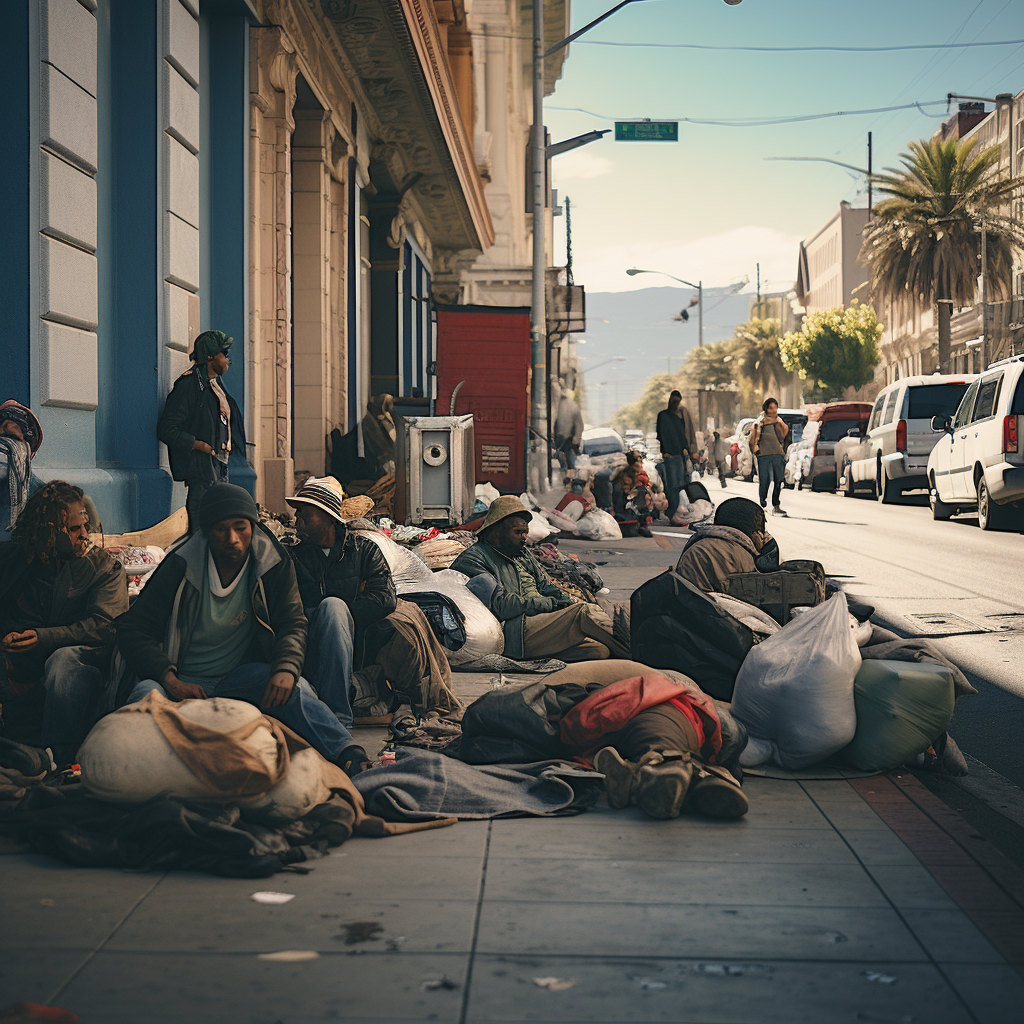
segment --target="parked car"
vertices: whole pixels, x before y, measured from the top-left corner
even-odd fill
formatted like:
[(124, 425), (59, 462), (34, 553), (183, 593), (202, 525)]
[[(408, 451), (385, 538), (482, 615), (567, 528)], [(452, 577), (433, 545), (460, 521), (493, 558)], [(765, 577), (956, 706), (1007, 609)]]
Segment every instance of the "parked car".
[(895, 500), (905, 491), (927, 487), (927, 459), (939, 436), (930, 427), (933, 416), (952, 416), (976, 375), (933, 375), (902, 378), (882, 389), (877, 397), (865, 429), (837, 443), (834, 455), (839, 471), (839, 485), (846, 497), (865, 492), (885, 503)]
[(954, 513), (976, 509), (981, 529), (1024, 528), (1024, 384), (1024, 356), (1017, 356), (991, 366), (970, 384), (954, 416), (936, 415), (932, 420), (932, 429), (940, 433), (928, 458), (926, 470), (933, 519), (949, 519)]
[(830, 404), (809, 406), (807, 412), (808, 420), (818, 422), (818, 429), (811, 450), (809, 464), (798, 486), (809, 486), (813, 490), (835, 490), (837, 485), (835, 445), (852, 430), (859, 431), (863, 430), (869, 419), (872, 409), (871, 403), (861, 402), (835, 402)]
[(583, 430), (581, 442), (582, 454), (589, 457), (591, 466), (595, 473), (602, 472), (612, 472), (626, 463), (625, 454), (626, 448), (623, 439), (614, 429), (604, 427)]

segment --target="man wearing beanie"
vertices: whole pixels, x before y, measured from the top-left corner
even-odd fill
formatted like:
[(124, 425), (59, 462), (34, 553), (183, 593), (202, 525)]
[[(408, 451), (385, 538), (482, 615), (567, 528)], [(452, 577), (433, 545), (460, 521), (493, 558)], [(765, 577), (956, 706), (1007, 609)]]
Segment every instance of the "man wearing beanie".
[(205, 331), (196, 338), (191, 356), (194, 366), (179, 377), (167, 399), (157, 426), (157, 436), (167, 447), (173, 480), (185, 481), (187, 489), (187, 508), (190, 534), (197, 532), (199, 507), (206, 490), (218, 482), (227, 480), (230, 453), (234, 450), (245, 456), (246, 442), (242, 417), (238, 406), (224, 388), (220, 379), (229, 368), (230, 362), (227, 354), (234, 340), (219, 331)]
[(727, 578), (732, 574), (758, 571), (754, 561), (770, 538), (765, 529), (765, 512), (757, 503), (744, 498), (732, 498), (722, 503), (716, 510), (714, 524), (693, 535), (682, 551), (676, 569), (679, 574), (704, 591), (725, 593)]
[(125, 669), (112, 680), (108, 707), (137, 702), (153, 689), (174, 701), (220, 696), (252, 703), (302, 736), (323, 756), (356, 775), (367, 755), (300, 674), (304, 659), (307, 627), (292, 562), (275, 538), (258, 524), (256, 504), (243, 487), (219, 482), (206, 490), (198, 511), (200, 531), (169, 551), (131, 609), (115, 621), (116, 645)]

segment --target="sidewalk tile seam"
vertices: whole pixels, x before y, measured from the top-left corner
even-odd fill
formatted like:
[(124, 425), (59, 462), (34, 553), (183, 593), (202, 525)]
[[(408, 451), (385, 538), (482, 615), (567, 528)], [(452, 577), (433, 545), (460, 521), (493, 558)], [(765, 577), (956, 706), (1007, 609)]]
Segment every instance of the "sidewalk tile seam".
[(490, 846), (494, 823), (489, 821), (480, 870), (480, 879), (469, 951), (468, 950), (462, 996), (460, 1003), (458, 1019), (459, 1024), (466, 1024), (473, 974), (473, 969), (478, 941), (483, 904), (485, 899), (486, 883)]

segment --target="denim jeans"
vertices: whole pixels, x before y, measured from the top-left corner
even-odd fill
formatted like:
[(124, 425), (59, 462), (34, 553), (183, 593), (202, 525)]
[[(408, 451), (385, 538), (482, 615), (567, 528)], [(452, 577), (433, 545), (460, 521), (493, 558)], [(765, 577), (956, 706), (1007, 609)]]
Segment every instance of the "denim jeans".
[(45, 662), (43, 680), (45, 691), (42, 728), (42, 743), (49, 748), (68, 746), (78, 748), (96, 720), (96, 706), (103, 682), (102, 670), (92, 663), (96, 653), (91, 648), (79, 647), (58, 648)]
[[(336, 762), (344, 749), (353, 744), (353, 739), (349, 731), (327, 705), (317, 697), (310, 684), (300, 677), (285, 704), (271, 708), (261, 708), (266, 715), (277, 719), (297, 733), (327, 759)], [(200, 685), (209, 697), (222, 697), (240, 700), (259, 706), (272, 672), (271, 665), (264, 663), (248, 663), (239, 666), (217, 681), (183, 677), (183, 681)], [(143, 680), (136, 685), (129, 696), (127, 703), (138, 702), (151, 690), (158, 690), (164, 697), (168, 696), (163, 687), (154, 680)]]
[(776, 454), (764, 456), (758, 456), (757, 461), (759, 481), (759, 493), (761, 506), (765, 506), (769, 488), (774, 479), (773, 507), (777, 508), (780, 506), (781, 492), (784, 481), (785, 459), (783, 455)]
[(321, 700), (331, 709), (346, 728), (351, 728), (353, 717), (350, 695), (352, 677), (355, 631), (355, 625), (349, 606), (340, 598), (328, 597), (323, 599), (310, 619), (305, 664), (303, 672)]
[(682, 455), (671, 455), (663, 457), (664, 476), (666, 497), (668, 502), (668, 515), (670, 519), (673, 514), (677, 509), (679, 504), (679, 494), (685, 482), (684, 477), (684, 459)]

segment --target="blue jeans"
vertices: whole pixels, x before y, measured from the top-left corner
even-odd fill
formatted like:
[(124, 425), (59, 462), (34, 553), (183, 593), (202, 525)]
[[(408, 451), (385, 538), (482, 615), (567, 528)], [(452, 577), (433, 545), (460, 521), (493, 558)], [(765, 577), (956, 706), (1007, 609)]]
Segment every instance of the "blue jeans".
[[(325, 703), (317, 697), (309, 683), (300, 677), (284, 705), (271, 708), (260, 708), (267, 716), (275, 718), (298, 734), (327, 759), (336, 762), (343, 750), (354, 743), (349, 731)], [(264, 663), (248, 663), (239, 666), (219, 680), (209, 680), (179, 677), (184, 681), (200, 685), (209, 697), (222, 697), (240, 700), (259, 706), (272, 672), (271, 665)], [(153, 680), (143, 680), (136, 685), (129, 696), (127, 703), (137, 702), (153, 689), (168, 697), (162, 685)]]
[(103, 673), (88, 658), (96, 653), (88, 647), (64, 647), (56, 650), (45, 662), (43, 680), (45, 691), (42, 730), (42, 743), (50, 747), (69, 745), (78, 748), (96, 720), (96, 706), (103, 682)]
[(769, 488), (774, 479), (773, 507), (778, 508), (780, 504), (782, 487), (784, 482), (785, 458), (780, 454), (757, 457), (760, 503), (764, 508)]
[(350, 695), (354, 651), (355, 625), (349, 606), (340, 598), (328, 597), (323, 599), (310, 619), (305, 663), (303, 672), (321, 700), (331, 709), (346, 728), (351, 728), (353, 717)]
[(666, 498), (668, 502), (668, 516), (670, 520), (679, 505), (679, 494), (685, 482), (684, 477), (684, 460), (682, 455), (663, 456), (664, 477)]

